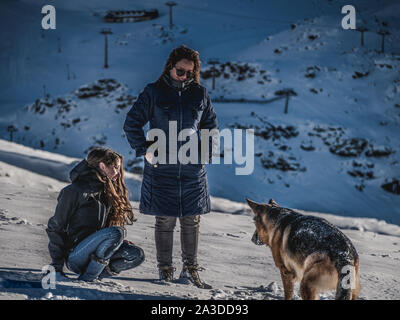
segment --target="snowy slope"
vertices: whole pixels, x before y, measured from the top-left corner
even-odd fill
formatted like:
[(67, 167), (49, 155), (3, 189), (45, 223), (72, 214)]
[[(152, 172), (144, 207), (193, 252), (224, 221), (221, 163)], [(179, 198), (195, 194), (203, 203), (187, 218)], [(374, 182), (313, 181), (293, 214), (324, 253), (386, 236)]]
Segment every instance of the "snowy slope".
[[(76, 275), (67, 272), (69, 280), (58, 282), (54, 290), (46, 290), (36, 287), (32, 288), (20, 281), (38, 280), (43, 266), (47, 265), (50, 261), (47, 249), (48, 240), (45, 231), (48, 219), (53, 215), (58, 191), (66, 184), (55, 179), (50, 175), (38, 174), (34, 171), (48, 165), (51, 173), (52, 165), (49, 160), (62, 164), (66, 167), (76, 159), (12, 144), (15, 150), (21, 151), (32, 159), (31, 170), (25, 170), (16, 165), (7, 165), (4, 156), (11, 144), (1, 141), (0, 150), (0, 299), (203, 299), (256, 299), (264, 299), (271, 300), (282, 299), (283, 289), (278, 269), (274, 265), (270, 250), (264, 247), (255, 246), (250, 240), (255, 229), (249, 209), (243, 202), (236, 203), (212, 197), (213, 211), (209, 214), (202, 216), (200, 232), (199, 263), (206, 269), (201, 276), (214, 287), (210, 290), (201, 290), (189, 285), (182, 284), (177, 281), (167, 286), (157, 281), (158, 274), (156, 268), (154, 238), (154, 217), (137, 214), (138, 221), (128, 228), (127, 238), (144, 249), (146, 256), (145, 262), (136, 269), (124, 272), (114, 278), (92, 283), (76, 281)], [(302, 212), (323, 217), (339, 226), (353, 242), (360, 256), (360, 273), (362, 288), (360, 299), (400, 299), (400, 290), (398, 265), (400, 258), (400, 227), (369, 219), (354, 219), (313, 212)], [(179, 237), (179, 226), (175, 231), (174, 262), (178, 273), (181, 267)], [(333, 299), (334, 291), (321, 294), (321, 299)], [(138, 201), (132, 201), (134, 211), (138, 211)], [(298, 285), (295, 286), (295, 299), (299, 299)], [(23, 175), (26, 179), (26, 184), (19, 178)], [(20, 156), (14, 155), (17, 164)], [(135, 178), (128, 174), (128, 181)]]

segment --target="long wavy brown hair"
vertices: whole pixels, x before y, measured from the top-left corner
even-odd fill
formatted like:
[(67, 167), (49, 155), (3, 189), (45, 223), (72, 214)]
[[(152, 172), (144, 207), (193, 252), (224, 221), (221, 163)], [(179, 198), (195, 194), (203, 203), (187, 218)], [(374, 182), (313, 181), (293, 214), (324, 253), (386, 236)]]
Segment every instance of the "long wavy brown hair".
[(200, 85), (200, 75), (201, 61), (199, 57), (199, 52), (195, 50), (191, 49), (184, 45), (182, 45), (172, 50), (165, 64), (164, 69), (161, 75), (158, 80), (159, 82), (165, 74), (169, 74), (169, 72), (176, 64), (178, 62), (183, 59), (186, 59), (194, 62), (194, 80)]
[[(124, 181), (124, 175), (123, 156), (109, 148), (95, 147), (87, 156), (88, 166), (94, 169), (99, 180), (104, 183), (104, 194), (109, 206), (111, 204), (111, 209), (108, 218), (108, 226), (119, 226), (125, 229), (125, 224), (131, 225), (135, 220), (131, 205), (129, 201), (128, 189), (127, 188)], [(102, 162), (108, 167), (117, 163), (119, 158), (120, 162), (120, 169), (118, 178), (114, 181), (102, 172), (99, 166), (100, 162)]]

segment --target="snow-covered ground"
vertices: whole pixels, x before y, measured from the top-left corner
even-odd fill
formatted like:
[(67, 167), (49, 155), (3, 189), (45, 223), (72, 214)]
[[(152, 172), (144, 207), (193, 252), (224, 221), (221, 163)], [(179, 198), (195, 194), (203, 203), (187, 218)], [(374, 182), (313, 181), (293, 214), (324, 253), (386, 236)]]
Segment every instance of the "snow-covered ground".
[[(49, 291), (39, 288), (30, 288), (22, 282), (15, 282), (11, 280), (26, 281), (40, 279), (41, 269), (51, 261), (47, 249), (48, 240), (45, 230), (48, 220), (54, 213), (58, 191), (67, 183), (58, 181), (53, 175), (56, 167), (61, 172), (66, 172), (77, 159), (29, 148), (0, 140), (0, 299), (207, 299), (283, 299), (283, 289), (278, 270), (275, 266), (269, 248), (256, 246), (251, 242), (254, 226), (250, 210), (244, 202), (235, 202), (220, 198), (212, 197), (212, 212), (201, 217), (199, 256), (199, 262), (206, 270), (201, 273), (202, 278), (214, 287), (210, 290), (204, 290), (176, 281), (167, 285), (159, 282), (155, 259), (156, 255), (154, 241), (154, 217), (138, 214), (138, 201), (132, 201), (138, 220), (134, 225), (127, 227), (128, 239), (144, 249), (146, 257), (145, 262), (135, 269), (123, 272), (119, 276), (94, 283), (87, 283), (75, 280), (77, 276), (69, 273), (70, 280), (58, 282), (55, 289)], [(323, 217), (339, 226), (355, 245), (360, 257), (360, 275), (362, 287), (360, 299), (400, 299), (399, 265), (400, 257), (400, 227), (372, 219), (342, 217), (334, 215), (300, 211), (306, 214), (311, 214)], [(181, 268), (178, 223), (175, 234), (174, 251), (174, 261), (178, 276)], [(136, 175), (127, 173), (128, 186), (133, 190), (140, 181)], [(321, 299), (332, 299), (335, 292), (328, 292), (321, 295)], [(295, 299), (300, 299), (297, 284)], [(29, 170), (19, 167), (22, 162)], [(15, 165), (8, 164), (9, 160), (14, 160)], [(22, 155), (26, 158), (21, 160)]]
[[(157, 79), (171, 50), (182, 43), (199, 50), (202, 63), (202, 82), (210, 92), (221, 129), (250, 128), (255, 129), (255, 166), (252, 175), (235, 176), (235, 164), (207, 165), (213, 212), (203, 217), (201, 227), (200, 261), (207, 269), (202, 276), (214, 285), (213, 291), (202, 291), (179, 284), (164, 286), (156, 282), (153, 218), (140, 215), (137, 223), (129, 228), (128, 238), (144, 248), (148, 260), (137, 269), (111, 281), (90, 285), (70, 281), (52, 293), (54, 298), (205, 298), (278, 298), (282, 296), (281, 282), (269, 251), (255, 246), (249, 241), (254, 229), (245, 197), (264, 202), (272, 197), (283, 206), (323, 216), (343, 229), (353, 241), (361, 256), (362, 299), (399, 299), (399, 278), (400, 195), (383, 190), (382, 185), (400, 178), (400, 19), (400, 3), (389, 0), (354, 0), (358, 26), (364, 25), (371, 30), (365, 33), (365, 46), (360, 47), (360, 32), (341, 29), (341, 7), (349, 3), (342, 1), (283, 1), (241, 0), (202, 1), (186, 0), (173, 8), (174, 28), (169, 28), (169, 10), (164, 1), (102, 0), (84, 1), (51, 0), (57, 11), (57, 29), (44, 31), (40, 27), (42, 2), (35, 0), (5, 0), (0, 2), (0, 19), (5, 27), (0, 29), (0, 179), (0, 230), (0, 278), (28, 277), (31, 269), (33, 279), (48, 260), (45, 226), (55, 207), (57, 193), (68, 181), (68, 170), (95, 145), (108, 145), (124, 155), (130, 194), (134, 207), (138, 207), (143, 160), (134, 156), (121, 128), (127, 112), (144, 86)], [(138, 23), (106, 24), (102, 19), (108, 9), (153, 9), (159, 9), (160, 18)], [(1, 298), (39, 298), (45, 296), (42, 290), (8, 289), (0, 286)], [(289, 100), (288, 114), (284, 114), (284, 99), (261, 104), (277, 97), (277, 91), (290, 88), (297, 94)], [(103, 27), (112, 28), (113, 34), (109, 36), (109, 68), (104, 70), (104, 37), (100, 32)], [(209, 59), (219, 59), (216, 88), (212, 90)], [(387, 29), (391, 34), (385, 38), (385, 53), (380, 53), (381, 37), (375, 33), (381, 29)], [(225, 100), (248, 99), (249, 103), (215, 102)], [(13, 143), (9, 143), (9, 125), (14, 125)], [(174, 251), (177, 262), (180, 250)]]

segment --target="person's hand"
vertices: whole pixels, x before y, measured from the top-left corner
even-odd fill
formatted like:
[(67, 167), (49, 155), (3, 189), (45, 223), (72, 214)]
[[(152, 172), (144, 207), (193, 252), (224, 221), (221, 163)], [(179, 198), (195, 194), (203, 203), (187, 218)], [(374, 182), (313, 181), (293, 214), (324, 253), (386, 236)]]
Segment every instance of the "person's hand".
[(135, 246), (134, 243), (128, 240), (124, 240), (123, 242), (129, 245), (134, 246)]
[(148, 163), (153, 164), (153, 162), (154, 154), (150, 152), (148, 152), (145, 154), (145, 158)]

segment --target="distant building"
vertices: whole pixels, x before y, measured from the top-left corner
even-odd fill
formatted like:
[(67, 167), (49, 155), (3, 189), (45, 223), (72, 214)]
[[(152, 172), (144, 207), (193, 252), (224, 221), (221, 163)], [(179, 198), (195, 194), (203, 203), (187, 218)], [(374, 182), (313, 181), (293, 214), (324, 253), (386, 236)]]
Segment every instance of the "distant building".
[(108, 11), (105, 17), (104, 18), (105, 22), (111, 23), (132, 22), (137, 22), (141, 21), (154, 19), (158, 17), (159, 16), (158, 11), (157, 9), (153, 9), (151, 10), (115, 10)]

